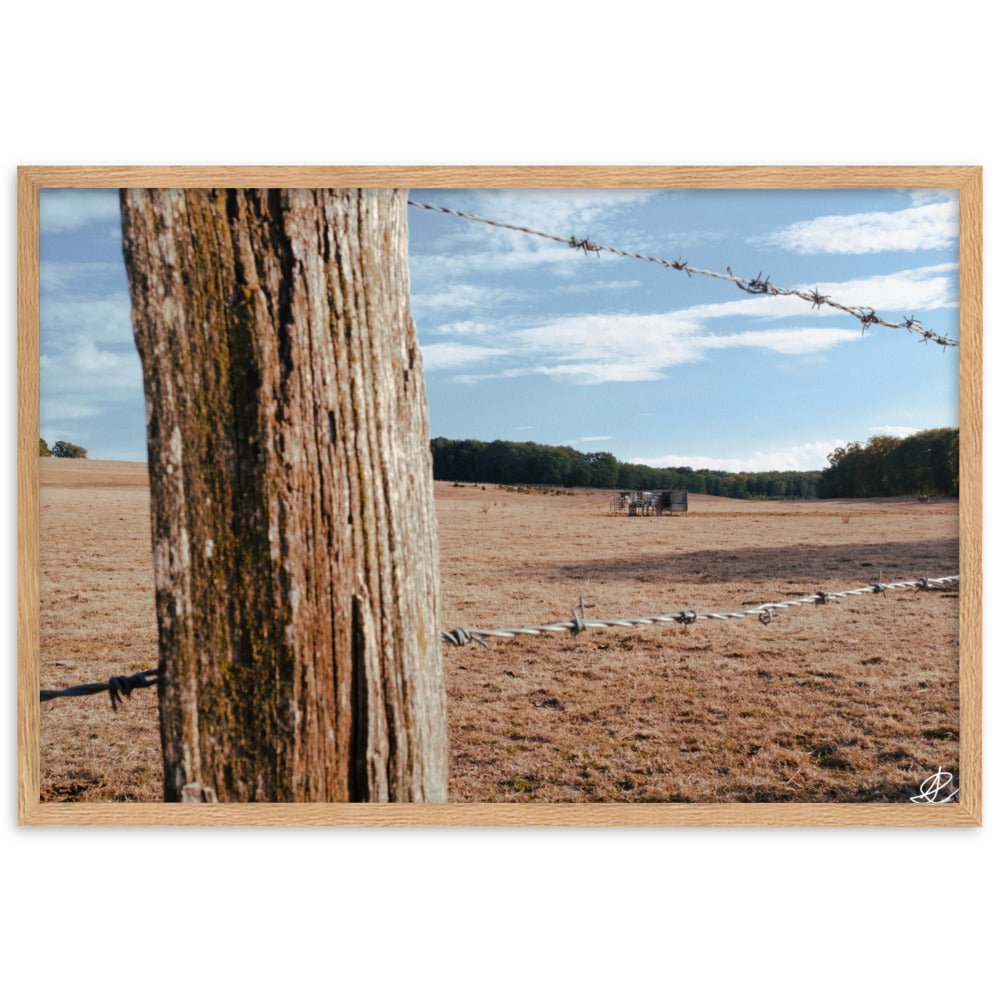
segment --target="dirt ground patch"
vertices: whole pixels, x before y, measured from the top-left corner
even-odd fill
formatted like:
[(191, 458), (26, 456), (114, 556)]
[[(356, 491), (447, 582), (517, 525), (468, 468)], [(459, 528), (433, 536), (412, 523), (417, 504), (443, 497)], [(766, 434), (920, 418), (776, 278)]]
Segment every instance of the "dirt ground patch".
[[(958, 590), (923, 592), (905, 590), (783, 610), (765, 627), (754, 618), (645, 626), (490, 641), (489, 646), (445, 647), (452, 802), (906, 801), (939, 766), (958, 775)], [(437, 483), (435, 489), (440, 530), (443, 628), (500, 628), (568, 620), (582, 596), (590, 619), (729, 609), (873, 583), (954, 574), (958, 568), (958, 506), (955, 501), (739, 501), (691, 495), (688, 515), (655, 517), (611, 515), (608, 492), (518, 493), (494, 485)], [(142, 464), (60, 459), (41, 460), (41, 654), (43, 687), (59, 688), (155, 667), (156, 639), (146, 468)], [(139, 691), (115, 714), (105, 696), (59, 699), (41, 705), (41, 799), (52, 801), (157, 801), (162, 795), (155, 692)]]

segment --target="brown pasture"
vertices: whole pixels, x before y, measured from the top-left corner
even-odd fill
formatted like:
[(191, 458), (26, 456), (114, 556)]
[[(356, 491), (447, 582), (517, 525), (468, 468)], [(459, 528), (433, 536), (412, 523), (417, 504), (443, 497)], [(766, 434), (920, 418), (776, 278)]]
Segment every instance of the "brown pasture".
[[(453, 802), (905, 802), (939, 766), (959, 776), (958, 592), (901, 590), (782, 610), (766, 627), (755, 618), (589, 630), (444, 649), (450, 745), (450, 797)], [(770, 601), (874, 583), (956, 574), (958, 567), (958, 503), (951, 501), (750, 502), (691, 495), (688, 515), (634, 518), (610, 513), (607, 492), (517, 492), (493, 485), (437, 483), (444, 628), (499, 628), (569, 620), (582, 596), (590, 619), (739, 609)], [(43, 687), (59, 688), (156, 667), (156, 640), (146, 468), (142, 464), (48, 458), (41, 460), (41, 679)], [(115, 713), (105, 695), (57, 699), (41, 705), (41, 797), (43, 801), (158, 801), (162, 795), (155, 691), (139, 690)]]

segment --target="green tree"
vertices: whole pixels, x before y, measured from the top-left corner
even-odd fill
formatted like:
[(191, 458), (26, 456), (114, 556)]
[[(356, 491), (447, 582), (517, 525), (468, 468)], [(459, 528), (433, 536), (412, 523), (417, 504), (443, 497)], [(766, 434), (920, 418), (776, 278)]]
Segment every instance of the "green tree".
[(52, 457), (75, 458), (87, 458), (87, 450), (78, 445), (63, 441), (57, 441), (51, 450)]
[[(733, 473), (687, 467), (653, 468), (644, 464), (621, 462), (609, 452), (583, 454), (569, 446), (552, 446), (529, 442), (493, 441), (487, 445), (477, 441), (448, 439), (439, 437), (430, 441), (435, 479), (476, 482), (560, 484), (564, 486), (653, 490), (685, 490), (689, 492), (745, 498), (815, 497), (822, 477), (819, 471)], [(821, 474), (828, 489), (834, 489), (834, 481), (857, 473), (857, 460)]]
[(615, 488), (618, 480), (619, 463), (613, 454), (607, 452), (587, 453), (585, 460), (588, 471), (588, 484), (597, 488)]
[(52, 455), (52, 452), (44, 439), (40, 437), (39, 453), (40, 457), (48, 457)]
[(856, 441), (837, 449), (828, 456), (829, 467), (820, 474), (817, 493), (822, 497), (876, 497), (925, 494), (955, 495), (958, 490), (957, 476), (958, 430), (953, 428), (940, 428), (917, 433), (903, 439), (887, 436), (874, 436), (863, 446)]

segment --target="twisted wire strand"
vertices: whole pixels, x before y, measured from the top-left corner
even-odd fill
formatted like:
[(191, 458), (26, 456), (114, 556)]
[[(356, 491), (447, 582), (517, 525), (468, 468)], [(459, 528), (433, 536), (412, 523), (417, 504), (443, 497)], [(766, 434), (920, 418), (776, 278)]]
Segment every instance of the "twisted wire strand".
[[(766, 602), (747, 609), (728, 611), (685, 611), (614, 619), (590, 619), (586, 617), (582, 597), (578, 611), (574, 609), (573, 620), (540, 625), (485, 629), (458, 628), (441, 632), (442, 642), (460, 647), (475, 642), (485, 647), (485, 638), (513, 638), (520, 635), (539, 636), (545, 634), (567, 632), (576, 636), (590, 628), (598, 629), (636, 626), (675, 622), (687, 626), (699, 620), (716, 620), (739, 619), (755, 616), (765, 625), (770, 624), (775, 610), (810, 604), (826, 604), (840, 598), (868, 593), (885, 595), (887, 591), (913, 588), (919, 590), (941, 589), (959, 580), (959, 574), (934, 578), (922, 577), (916, 580), (883, 583), (881, 571), (877, 583), (836, 592), (822, 592), (783, 601)], [(159, 683), (159, 670), (147, 670), (128, 676), (122, 675), (112, 676), (107, 682), (89, 683), (57, 690), (44, 688), (40, 692), (40, 701), (44, 702), (60, 697), (83, 696), (108, 691), (114, 711), (123, 703), (122, 696), (131, 697), (132, 690), (154, 686)]]
[(40, 701), (44, 702), (59, 697), (82, 696), (105, 692), (109, 693), (112, 709), (117, 711), (118, 705), (122, 704), (122, 696), (130, 698), (132, 690), (157, 685), (159, 678), (159, 670), (141, 671), (130, 676), (122, 675), (112, 676), (106, 683), (89, 683), (58, 690), (44, 689), (40, 690)]
[(890, 590), (913, 588), (919, 590), (942, 589), (948, 584), (959, 581), (958, 575), (933, 578), (923, 577), (916, 580), (881, 583), (881, 572), (877, 583), (861, 587), (835, 592), (819, 592), (807, 596), (781, 601), (763, 603), (751, 608), (732, 611), (712, 611), (706, 612), (688, 611), (615, 619), (588, 619), (574, 611), (574, 620), (541, 625), (490, 629), (457, 629), (442, 633), (442, 640), (449, 644), (463, 646), (472, 640), (482, 644), (485, 637), (511, 638), (521, 635), (539, 636), (544, 634), (568, 632), (575, 635), (589, 628), (631, 627), (676, 621), (685, 626), (702, 619), (720, 620), (737, 619), (755, 616), (765, 625), (773, 620), (773, 611), (808, 604), (825, 604), (840, 598), (867, 593), (884, 594)]
[(695, 267), (680, 258), (671, 260), (621, 249), (597, 243), (587, 238), (565, 237), (530, 228), (489, 219), (473, 214), (449, 208), (409, 200), (408, 204), (414, 207), (462, 218), (555, 241), (586, 252), (602, 252), (658, 264), (690, 275), (695, 274), (731, 282), (749, 294), (768, 294), (778, 296), (794, 296), (811, 303), (817, 309), (824, 305), (852, 315), (862, 324), (862, 334), (875, 325), (891, 329), (904, 329), (917, 333), (924, 342), (931, 341), (945, 348), (958, 345), (958, 339), (945, 336), (925, 327), (912, 316), (900, 322), (891, 322), (877, 315), (873, 308), (845, 305), (837, 302), (815, 289), (809, 291), (785, 288), (772, 284), (769, 277), (762, 279), (760, 273), (753, 279), (737, 277), (729, 267), (726, 273)]

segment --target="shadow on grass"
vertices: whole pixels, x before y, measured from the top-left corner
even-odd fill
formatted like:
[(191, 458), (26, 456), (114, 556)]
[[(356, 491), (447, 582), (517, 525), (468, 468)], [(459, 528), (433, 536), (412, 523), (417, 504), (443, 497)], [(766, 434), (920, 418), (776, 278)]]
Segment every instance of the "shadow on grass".
[(959, 545), (956, 537), (908, 542), (865, 543), (824, 545), (819, 541), (789, 546), (731, 549), (710, 549), (651, 556), (638, 551), (624, 558), (594, 559), (575, 562), (542, 562), (510, 571), (510, 576), (546, 580), (584, 579), (596, 581), (631, 580), (681, 580), (687, 582), (724, 582), (740, 579), (794, 579), (858, 581), (855, 585), (874, 582), (881, 570), (885, 581), (957, 574)]

